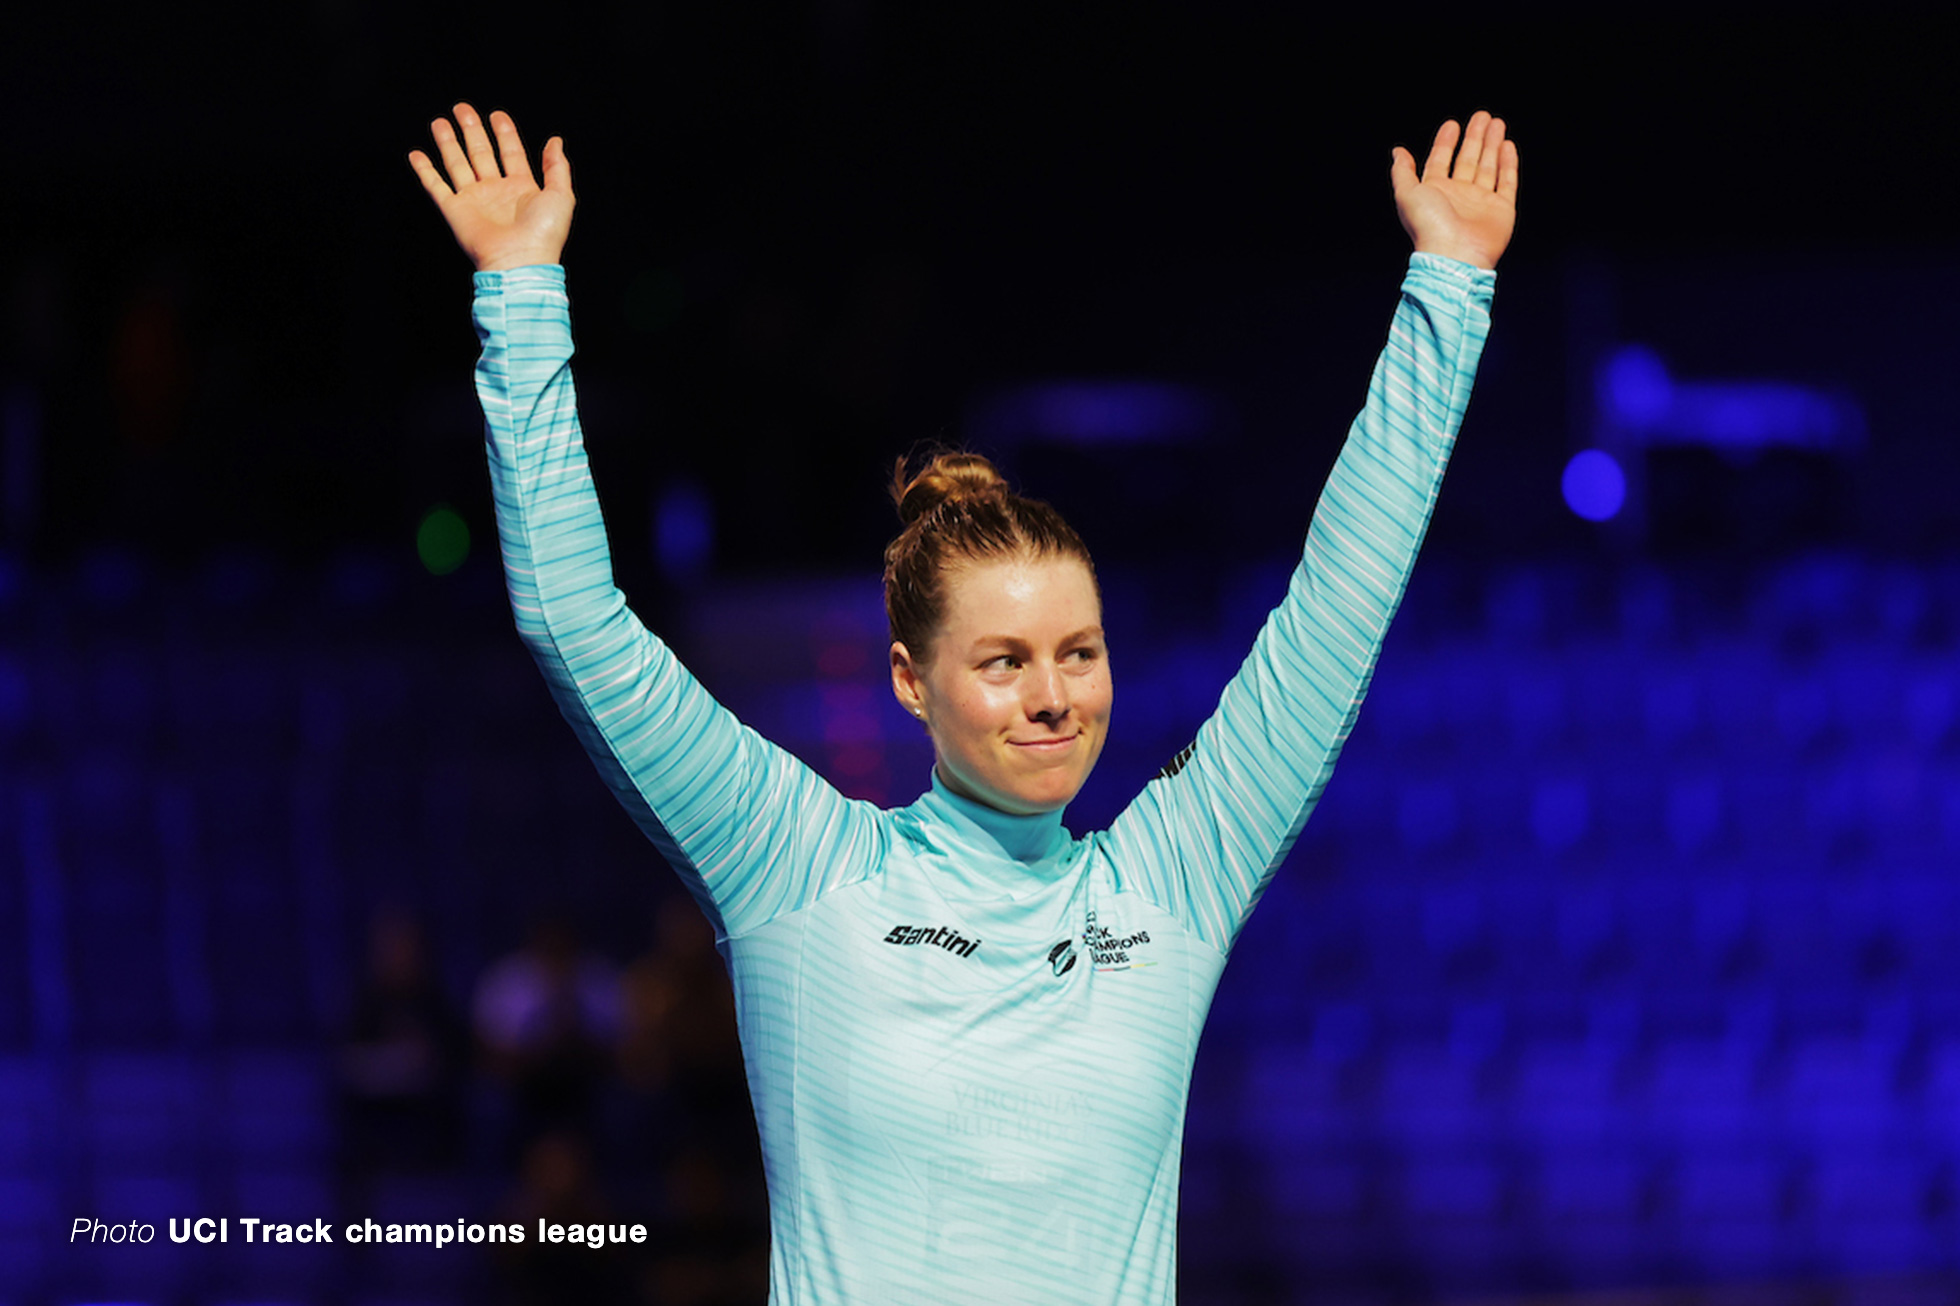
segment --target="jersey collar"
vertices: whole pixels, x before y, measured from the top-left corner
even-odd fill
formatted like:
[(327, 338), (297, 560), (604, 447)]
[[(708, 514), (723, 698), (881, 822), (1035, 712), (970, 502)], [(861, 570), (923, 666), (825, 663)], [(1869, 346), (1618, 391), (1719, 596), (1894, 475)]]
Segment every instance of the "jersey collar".
[(1037, 864), (1064, 854), (1074, 841), (1062, 824), (1062, 811), (1023, 816), (1006, 813), (956, 794), (946, 787), (934, 768), (930, 790), (913, 805), (925, 819), (949, 831), (956, 841), (997, 857), (1001, 855), (1032, 870)]

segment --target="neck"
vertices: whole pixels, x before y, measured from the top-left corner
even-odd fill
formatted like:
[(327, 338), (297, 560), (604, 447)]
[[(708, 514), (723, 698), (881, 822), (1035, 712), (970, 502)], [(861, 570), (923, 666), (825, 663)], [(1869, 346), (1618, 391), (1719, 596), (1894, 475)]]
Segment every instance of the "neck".
[(1069, 838), (1062, 826), (1062, 809), (1030, 814), (1009, 813), (956, 791), (948, 785), (935, 766), (933, 774), (933, 797), (987, 835), (1017, 862), (1032, 863), (1052, 855), (1068, 844)]

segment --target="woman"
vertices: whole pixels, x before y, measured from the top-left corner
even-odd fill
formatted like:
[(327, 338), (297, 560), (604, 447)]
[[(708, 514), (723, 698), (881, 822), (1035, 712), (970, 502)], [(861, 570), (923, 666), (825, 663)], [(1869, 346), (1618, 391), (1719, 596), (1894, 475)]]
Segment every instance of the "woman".
[(1386, 352), (1313, 518), (1301, 566), (1214, 715), (1108, 829), (1075, 840), (1060, 819), (1100, 754), (1112, 694), (1098, 594), (1085, 550), (1051, 510), (1007, 493), (979, 460), (942, 460), (902, 490), (906, 531), (887, 553), (893, 691), (930, 733), (937, 758), (929, 793), (900, 811), (849, 800), (721, 709), (628, 610), (615, 586), (576, 420), (561, 252), (574, 204), (562, 141), (546, 143), (540, 187), (508, 115), (491, 115), (496, 144), (468, 104), (432, 126), (448, 181), (419, 150), (410, 161), (477, 268), (475, 320), (484, 347), (477, 373), (513, 612), (562, 709), (613, 789), (709, 914), (730, 972), (770, 1188), (774, 1303), (1167, 1303), (1175, 1297), (1175, 1214), (1185, 1097), (1203, 1018), (1235, 935), (1317, 800), (1351, 724), (1428, 519), (1481, 347), (1495, 264), (1511, 236), (1519, 161), (1502, 123), (1484, 113), (1440, 128), (1420, 177), (1408, 152), (1394, 150), (1391, 178), (1399, 214), (1416, 247)]

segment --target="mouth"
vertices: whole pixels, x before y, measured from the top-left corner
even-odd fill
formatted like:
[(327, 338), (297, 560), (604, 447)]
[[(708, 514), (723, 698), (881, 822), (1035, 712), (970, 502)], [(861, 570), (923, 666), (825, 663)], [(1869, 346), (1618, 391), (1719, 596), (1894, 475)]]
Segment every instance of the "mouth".
[(1080, 739), (1080, 732), (1065, 737), (1028, 740), (1008, 740), (1009, 745), (1038, 755), (1062, 752)]

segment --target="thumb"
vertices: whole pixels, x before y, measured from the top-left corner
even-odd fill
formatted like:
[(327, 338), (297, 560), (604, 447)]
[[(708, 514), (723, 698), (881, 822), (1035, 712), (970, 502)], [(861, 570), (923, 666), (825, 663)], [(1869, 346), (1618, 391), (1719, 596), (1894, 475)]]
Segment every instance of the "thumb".
[(553, 136), (545, 144), (542, 156), (543, 182), (545, 189), (571, 193), (571, 175), (569, 162), (565, 154), (562, 137)]
[(1398, 196), (1408, 187), (1419, 183), (1411, 153), (1403, 147), (1395, 146), (1392, 150), (1392, 160), (1390, 178), (1392, 188)]

